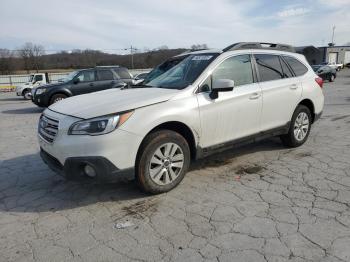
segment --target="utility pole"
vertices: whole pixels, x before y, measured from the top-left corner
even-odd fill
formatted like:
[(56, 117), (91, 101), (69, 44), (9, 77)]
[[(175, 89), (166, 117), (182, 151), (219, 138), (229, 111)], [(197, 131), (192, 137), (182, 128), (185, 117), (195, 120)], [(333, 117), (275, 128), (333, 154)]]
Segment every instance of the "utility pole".
[(333, 46), (335, 45), (334, 42), (334, 38), (336, 26), (334, 25), (332, 29), (332, 41), (331, 42)]
[(130, 48), (126, 48), (123, 50), (130, 50), (131, 58), (131, 69), (134, 69), (134, 60), (133, 56), (134, 52), (135, 51), (139, 50), (131, 45)]

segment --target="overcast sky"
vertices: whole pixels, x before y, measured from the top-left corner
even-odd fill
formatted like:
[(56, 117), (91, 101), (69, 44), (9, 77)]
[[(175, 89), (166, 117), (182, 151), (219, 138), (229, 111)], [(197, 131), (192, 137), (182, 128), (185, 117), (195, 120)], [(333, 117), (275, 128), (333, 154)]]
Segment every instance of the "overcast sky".
[(332, 25), (336, 25), (335, 41), (338, 45), (350, 42), (350, 0), (281, 0), (277, 1), (267, 0), (148, 0), (141, 1), (131, 0), (62, 0), (58, 1), (44, 0), (0, 0), (0, 48), (16, 49), (25, 42), (31, 42), (41, 44), (48, 50), (67, 50), (79, 48), (83, 49), (87, 48), (104, 50), (111, 49), (118, 50), (133, 45), (142, 50), (146, 47), (153, 49), (165, 44), (170, 48), (189, 47), (193, 44), (201, 44), (206, 43), (209, 47), (221, 48), (235, 42), (244, 41), (260, 41), (281, 42), (296, 45), (307, 45), (312, 44), (318, 46), (325, 45), (331, 41)]

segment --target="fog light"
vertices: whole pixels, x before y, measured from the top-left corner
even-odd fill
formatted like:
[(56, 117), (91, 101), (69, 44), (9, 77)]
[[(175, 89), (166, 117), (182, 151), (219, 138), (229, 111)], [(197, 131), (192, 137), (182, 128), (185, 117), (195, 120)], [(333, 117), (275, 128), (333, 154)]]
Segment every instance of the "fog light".
[(93, 167), (89, 165), (85, 165), (84, 170), (85, 174), (90, 177), (94, 177), (96, 176), (96, 172), (94, 168)]

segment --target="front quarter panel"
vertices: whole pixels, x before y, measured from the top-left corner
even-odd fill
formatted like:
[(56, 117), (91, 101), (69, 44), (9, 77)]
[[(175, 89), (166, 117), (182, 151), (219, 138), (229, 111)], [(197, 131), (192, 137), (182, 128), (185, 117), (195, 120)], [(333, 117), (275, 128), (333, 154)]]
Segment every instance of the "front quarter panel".
[(167, 122), (171, 122), (175, 121), (180, 122), (186, 125), (191, 129), (195, 139), (197, 145), (199, 141), (200, 131), (200, 126), (198, 104), (196, 97), (192, 94), (191, 96), (175, 99), (141, 108), (136, 109), (134, 113), (120, 128), (124, 130), (138, 135), (144, 137), (153, 129), (158, 126)]

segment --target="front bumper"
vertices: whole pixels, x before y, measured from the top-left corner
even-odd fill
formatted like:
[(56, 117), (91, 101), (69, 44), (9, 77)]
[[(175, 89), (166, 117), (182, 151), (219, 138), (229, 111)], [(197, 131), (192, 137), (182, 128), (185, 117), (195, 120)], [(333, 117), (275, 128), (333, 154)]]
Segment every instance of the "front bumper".
[(43, 114), (48, 117), (57, 121), (58, 131), (53, 142), (46, 141), (39, 133), (38, 137), (43, 159), (54, 171), (63, 175), (68, 178), (73, 178), (82, 177), (84, 167), (87, 163), (94, 168), (97, 174), (98, 179), (108, 179), (114, 177), (117, 181), (120, 178), (130, 178), (134, 177), (134, 168), (138, 149), (142, 141), (143, 137), (137, 135), (133, 133), (125, 131), (119, 128), (108, 134), (96, 136), (80, 135), (68, 135), (68, 130), (72, 124), (82, 119), (58, 113), (46, 108)]
[(41, 107), (48, 107), (49, 105), (49, 97), (44, 93), (45, 94), (37, 95), (35, 94), (34, 96), (32, 93), (32, 102), (38, 106)]
[(44, 151), (41, 147), (40, 155), (43, 160), (48, 166), (52, 170), (58, 174), (70, 180), (80, 180), (88, 178), (84, 170), (85, 166), (88, 165), (94, 169), (96, 173), (94, 179), (105, 182), (108, 181), (120, 181), (131, 180), (135, 177), (133, 168), (126, 169), (120, 170), (107, 159), (103, 157), (98, 156), (80, 157), (73, 157), (67, 158), (63, 166), (55, 157)]

